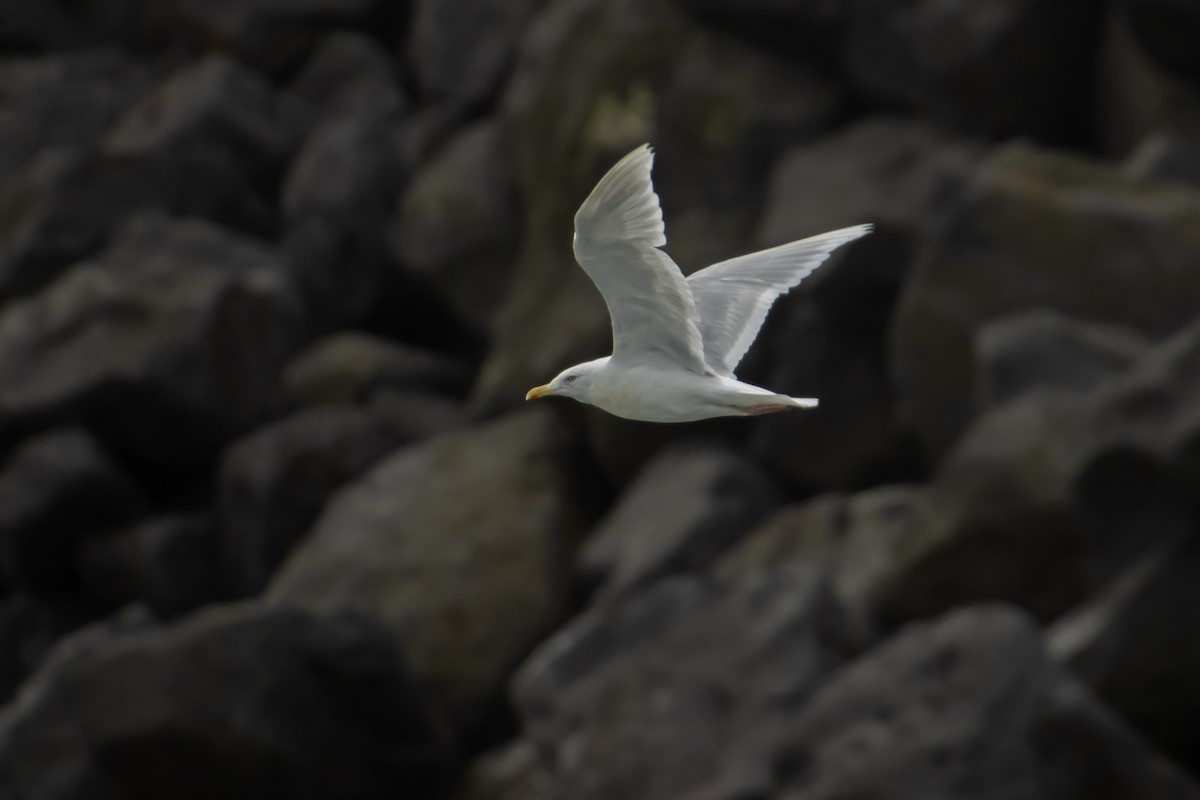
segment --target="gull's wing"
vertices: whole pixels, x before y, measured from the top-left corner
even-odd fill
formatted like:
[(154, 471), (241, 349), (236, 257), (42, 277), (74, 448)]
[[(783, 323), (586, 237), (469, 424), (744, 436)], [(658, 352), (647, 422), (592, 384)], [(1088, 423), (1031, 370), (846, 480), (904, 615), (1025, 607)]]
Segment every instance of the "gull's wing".
[(783, 293), (794, 287), (810, 274), (838, 247), (871, 232), (872, 226), (868, 224), (841, 229), (714, 264), (691, 275), (687, 280), (700, 320), (705, 361), (716, 374), (730, 376), (756, 337), (772, 304)]
[(686, 280), (674, 262), (659, 248), (666, 243), (660, 207), (650, 179), (653, 153), (645, 144), (624, 157), (599, 182), (575, 215), (574, 253), (581, 266), (597, 286), (609, 309), (613, 332), (613, 361), (630, 365), (650, 365), (705, 373), (706, 369), (696, 307)]

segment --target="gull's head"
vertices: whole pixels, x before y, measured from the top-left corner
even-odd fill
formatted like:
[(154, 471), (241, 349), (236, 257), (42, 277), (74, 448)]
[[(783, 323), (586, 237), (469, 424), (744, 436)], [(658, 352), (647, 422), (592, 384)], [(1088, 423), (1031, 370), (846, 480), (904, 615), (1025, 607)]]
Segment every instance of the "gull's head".
[(532, 388), (526, 395), (526, 401), (547, 396), (565, 396), (587, 403), (597, 370), (609, 359), (605, 358), (583, 363), (565, 369), (547, 384)]

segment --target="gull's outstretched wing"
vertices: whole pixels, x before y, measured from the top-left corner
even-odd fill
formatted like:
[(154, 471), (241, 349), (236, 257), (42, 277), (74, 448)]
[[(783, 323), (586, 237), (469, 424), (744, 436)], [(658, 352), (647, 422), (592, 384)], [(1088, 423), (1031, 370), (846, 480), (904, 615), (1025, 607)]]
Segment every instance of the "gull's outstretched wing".
[(772, 304), (783, 293), (794, 287), (810, 274), (838, 247), (871, 232), (872, 226), (868, 224), (841, 229), (714, 264), (691, 275), (687, 280), (700, 320), (705, 362), (718, 375), (730, 376), (756, 337)]
[(660, 207), (650, 179), (653, 153), (645, 144), (621, 159), (599, 182), (575, 215), (574, 253), (581, 266), (597, 286), (609, 309), (613, 332), (613, 361), (629, 365), (652, 365), (670, 369), (685, 369), (704, 374), (706, 370), (696, 307), (684, 276), (666, 253), (657, 249), (666, 243)]

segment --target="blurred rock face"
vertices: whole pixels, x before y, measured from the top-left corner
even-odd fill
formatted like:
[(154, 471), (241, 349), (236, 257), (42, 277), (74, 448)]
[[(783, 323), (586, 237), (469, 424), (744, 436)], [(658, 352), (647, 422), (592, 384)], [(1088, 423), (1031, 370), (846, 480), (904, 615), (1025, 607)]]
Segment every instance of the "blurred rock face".
[[(0, 0), (0, 798), (383, 798), (569, 800), (1200, 799), (1200, 583), (1200, 13), (1186, 0), (817, 0), (300, 0)], [(776, 305), (738, 376), (822, 403), (810, 412), (672, 426), (628, 422), (564, 400), (521, 408), (527, 388), (610, 348), (606, 308), (570, 253), (573, 214), (602, 172), (641, 142), (651, 142), (670, 253), (685, 270), (855, 223), (876, 226)]]

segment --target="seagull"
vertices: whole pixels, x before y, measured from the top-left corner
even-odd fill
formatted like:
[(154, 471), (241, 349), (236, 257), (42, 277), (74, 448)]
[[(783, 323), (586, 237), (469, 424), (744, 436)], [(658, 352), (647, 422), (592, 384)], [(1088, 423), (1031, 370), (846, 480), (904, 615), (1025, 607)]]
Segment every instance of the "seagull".
[(625, 156), (600, 180), (575, 215), (574, 255), (603, 296), (611, 316), (613, 354), (567, 368), (547, 384), (530, 389), (525, 400), (557, 395), (568, 397), (627, 419), (654, 422), (686, 422), (725, 416), (745, 416), (818, 406), (818, 399), (792, 397), (737, 380), (733, 372), (755, 339), (773, 302), (814, 271), (835, 249), (872, 231), (870, 223), (848, 227), (714, 264), (686, 277), (661, 247), (667, 244), (661, 210), (651, 179), (654, 152), (644, 144)]

